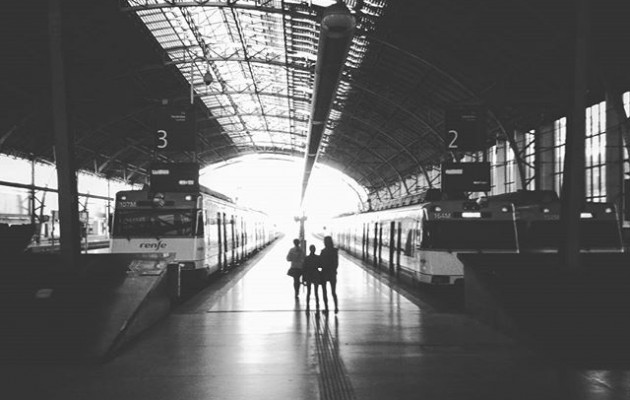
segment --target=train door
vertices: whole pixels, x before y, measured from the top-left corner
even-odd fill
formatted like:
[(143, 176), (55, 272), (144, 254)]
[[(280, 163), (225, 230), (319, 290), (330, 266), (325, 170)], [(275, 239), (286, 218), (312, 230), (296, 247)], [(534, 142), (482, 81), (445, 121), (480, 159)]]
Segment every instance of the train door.
[(397, 275), (400, 271), (401, 253), (401, 245), (402, 227), (402, 223), (398, 222), (397, 230), (396, 247), (396, 271)]
[(218, 241), (218, 260), (219, 270), (222, 270), (224, 267), (222, 256), (223, 254), (223, 243), (222, 224), (222, 220), (221, 213), (217, 211), (217, 219)]
[(396, 245), (396, 224), (393, 220), (391, 223), (390, 221), (389, 243), (389, 269), (390, 273), (394, 274), (394, 264), (395, 262), (394, 257)]
[(194, 244), (195, 242), (195, 250), (196, 264), (197, 262), (201, 265), (198, 265), (199, 268), (208, 268), (208, 263), (206, 259), (207, 246), (206, 245), (205, 235), (204, 210), (197, 210), (196, 223)]
[(362, 258), (365, 262), (365, 260), (369, 259), (368, 251), (369, 241), (369, 231), (368, 227), (366, 223), (363, 223), (362, 245)]
[(230, 227), (231, 233), (230, 231), (231, 243), (231, 265), (234, 265), (235, 261), (235, 232), (235, 217), (236, 216), (232, 215), (230, 221)]
[(374, 223), (374, 228), (373, 249), (373, 264), (376, 268), (378, 260), (378, 231), (379, 224), (377, 223), (378, 222)]
[(383, 233), (383, 224), (379, 222), (378, 227), (379, 227), (378, 232), (378, 263), (379, 269), (382, 264), (382, 257), (383, 239), (382, 241)]
[(234, 215), (234, 223), (235, 239), (234, 244), (235, 242), (235, 261), (240, 263), (242, 251), (241, 250), (242, 245), (241, 236), (241, 220), (240, 216), (236, 215), (235, 217)]
[(241, 245), (242, 251), (241, 256), (242, 260), (246, 255), (248, 253), (247, 248), (247, 241), (248, 243), (247, 236), (247, 227), (246, 223), (244, 219), (241, 219)]
[(227, 225), (227, 217), (225, 213), (222, 214), (223, 220), (223, 264), (225, 269), (227, 269), (228, 265), (227, 255), (228, 253), (228, 246)]
[(247, 224), (245, 219), (242, 219), (241, 224), (241, 235), (242, 241), (241, 239), (242, 247), (242, 258), (246, 257), (249, 252), (248, 249), (248, 242), (249, 242), (247, 234), (248, 233)]

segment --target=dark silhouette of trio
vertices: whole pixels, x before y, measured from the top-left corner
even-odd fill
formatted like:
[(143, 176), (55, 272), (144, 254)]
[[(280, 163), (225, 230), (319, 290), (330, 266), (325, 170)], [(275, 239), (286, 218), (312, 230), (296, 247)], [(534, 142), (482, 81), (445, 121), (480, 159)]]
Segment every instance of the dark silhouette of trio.
[(318, 289), (321, 284), (323, 294), (324, 312), (328, 312), (327, 282), (330, 283), (331, 292), (334, 303), (334, 311), (338, 314), (338, 303), (336, 291), (337, 272), (338, 264), (338, 252), (333, 244), (332, 237), (326, 236), (324, 239), (324, 246), (319, 255), (315, 254), (316, 248), (313, 244), (309, 246), (309, 255), (305, 257), (301, 249), (299, 239), (293, 239), (294, 246), (289, 251), (286, 258), (291, 264), (288, 274), (293, 277), (293, 282), (296, 299), (299, 295), (300, 277), (307, 288), (306, 301), (306, 310), (309, 311), (311, 290), (313, 286), (317, 311), (320, 307)]

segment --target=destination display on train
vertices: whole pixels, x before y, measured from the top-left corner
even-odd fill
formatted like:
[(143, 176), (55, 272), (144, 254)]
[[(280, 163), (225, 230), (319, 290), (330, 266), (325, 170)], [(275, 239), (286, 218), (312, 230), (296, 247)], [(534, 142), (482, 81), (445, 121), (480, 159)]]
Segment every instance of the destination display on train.
[(151, 165), (150, 172), (150, 188), (152, 192), (192, 192), (199, 191), (199, 165), (196, 163), (157, 163)]
[(455, 163), (451, 162), (446, 162), (441, 165), (442, 190), (446, 192), (486, 192), (490, 190), (490, 163), (486, 162)]

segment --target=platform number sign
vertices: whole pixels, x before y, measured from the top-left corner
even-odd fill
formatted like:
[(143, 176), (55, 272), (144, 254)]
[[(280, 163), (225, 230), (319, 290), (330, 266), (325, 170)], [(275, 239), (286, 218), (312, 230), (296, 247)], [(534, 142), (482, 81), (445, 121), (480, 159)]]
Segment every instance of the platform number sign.
[(485, 108), (478, 106), (454, 106), (446, 109), (445, 116), (445, 140), (448, 151), (460, 151), (464, 152), (471, 151), (476, 151), (484, 149), (486, 135), (485, 112)]
[(163, 109), (158, 121), (155, 131), (155, 149), (160, 152), (183, 151), (195, 151), (195, 128), (194, 113), (192, 107), (176, 108), (171, 106)]
[(157, 132), (157, 136), (156, 140), (157, 140), (156, 146), (158, 150), (163, 150), (168, 149), (169, 143), (168, 131), (164, 129), (158, 129)]

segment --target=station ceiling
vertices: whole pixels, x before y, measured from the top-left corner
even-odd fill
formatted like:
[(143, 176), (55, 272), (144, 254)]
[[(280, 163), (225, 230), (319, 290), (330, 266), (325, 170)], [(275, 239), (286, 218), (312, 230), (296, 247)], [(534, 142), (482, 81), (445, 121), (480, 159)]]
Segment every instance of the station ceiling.
[[(304, 158), (322, 10), (334, 1), (266, 0), (197, 1), (169, 0), (112, 0), (95, 2), (62, 1), (62, 21), (70, 122), (74, 134), (77, 168), (143, 183), (151, 161), (190, 161), (195, 158), (204, 166), (252, 153), (287, 155)], [(444, 113), (452, 105), (483, 105), (488, 111), (487, 146), (517, 129), (528, 130), (567, 114), (572, 100), (574, 53), (576, 30), (576, 0), (451, 0), (429, 1), (407, 0), (348, 0), (346, 4), (356, 18), (356, 28), (322, 140), (318, 160), (347, 174), (372, 193), (421, 173), (447, 158)], [(0, 23), (2, 51), (0, 90), (0, 152), (54, 161), (50, 79), (48, 7), (32, 2), (9, 2), (0, 6)], [(630, 3), (610, 0), (590, 1), (592, 30), (589, 97), (598, 102), (608, 84), (618, 88), (630, 88), (630, 28)], [(156, 123), (174, 106), (189, 104), (190, 81), (194, 89), (197, 142), (196, 152), (160, 153), (154, 150)], [(203, 76), (209, 74), (213, 81), (206, 86)]]

